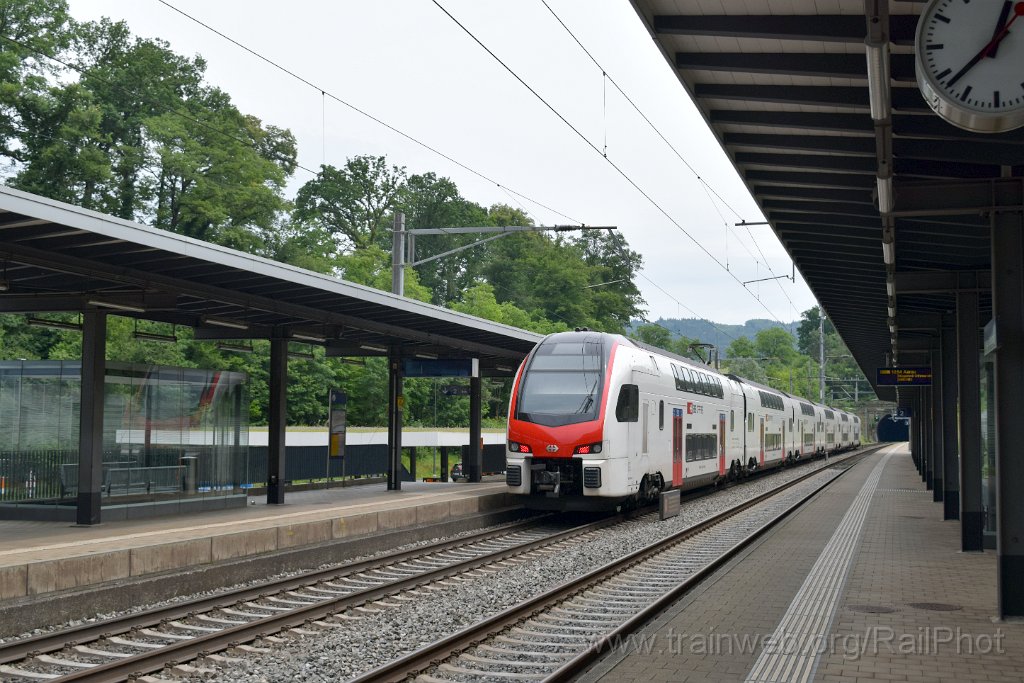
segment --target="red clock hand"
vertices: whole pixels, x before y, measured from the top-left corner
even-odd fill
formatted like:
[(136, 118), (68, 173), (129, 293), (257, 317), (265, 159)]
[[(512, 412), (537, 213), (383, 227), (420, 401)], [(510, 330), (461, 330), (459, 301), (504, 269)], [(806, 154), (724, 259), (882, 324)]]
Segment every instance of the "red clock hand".
[(1008, 33), (1010, 28), (1014, 22), (1019, 16), (1024, 15), (1024, 2), (1019, 2), (1014, 5), (1014, 14), (1002, 29), (997, 32), (989, 43), (978, 53), (959, 71), (948, 81), (947, 86), (952, 86), (965, 74), (986, 56), (991, 56), (990, 53), (994, 54), (995, 50)]
[[(993, 39), (1000, 33), (1002, 28), (1006, 22), (1013, 4), (1012, 0), (1004, 0), (1004, 4), (1002, 8), (993, 33)], [(992, 47), (989, 57), (995, 58), (998, 48), (998, 44)]]

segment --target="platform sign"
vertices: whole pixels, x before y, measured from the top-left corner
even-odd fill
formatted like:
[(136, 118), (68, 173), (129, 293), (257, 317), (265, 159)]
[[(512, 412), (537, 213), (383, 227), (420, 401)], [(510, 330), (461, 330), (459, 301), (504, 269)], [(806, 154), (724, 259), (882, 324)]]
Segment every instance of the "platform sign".
[(347, 409), (347, 393), (337, 389), (331, 389), (329, 393), (329, 458), (343, 458), (345, 450)]
[(930, 386), (932, 382), (932, 368), (928, 366), (918, 366), (916, 367), (893, 367), (877, 368), (877, 385), (882, 386)]
[(479, 377), (479, 360), (475, 358), (471, 359), (433, 359), (407, 358), (403, 361), (403, 376), (408, 377)]

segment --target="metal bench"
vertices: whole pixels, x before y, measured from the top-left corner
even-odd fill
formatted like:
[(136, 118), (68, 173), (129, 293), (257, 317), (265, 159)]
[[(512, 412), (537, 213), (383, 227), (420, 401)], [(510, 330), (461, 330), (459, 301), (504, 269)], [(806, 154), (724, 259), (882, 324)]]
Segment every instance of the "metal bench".
[[(59, 477), (60, 479), (60, 494), (61, 498), (71, 497), (77, 495), (78, 485), (79, 467), (79, 463), (68, 463), (60, 465)], [(108, 487), (108, 473), (111, 468), (123, 468), (135, 466), (136, 461), (108, 461), (102, 463), (103, 472), (101, 480), (101, 493), (106, 492)]]
[(171, 466), (139, 467), (128, 467), (110, 468), (107, 472), (107, 480), (106, 492), (108, 496), (118, 495), (145, 494), (165, 492), (173, 492), (182, 490), (184, 467), (180, 465)]

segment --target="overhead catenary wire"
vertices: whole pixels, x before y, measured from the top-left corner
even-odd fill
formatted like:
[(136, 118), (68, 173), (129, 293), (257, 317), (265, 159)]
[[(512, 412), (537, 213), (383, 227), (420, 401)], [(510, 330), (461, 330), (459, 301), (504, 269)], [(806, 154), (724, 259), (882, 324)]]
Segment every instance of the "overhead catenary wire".
[[(580, 223), (569, 216), (508, 187), (471, 168), (421, 141), (401, 131), (334, 95), (240, 43), (162, 0), (158, 0), (162, 4), (188, 18), (292, 77), (319, 91), (322, 99), (330, 97), (385, 127), (433, 152), (485, 180), (494, 184), (507, 193), (512, 193), (534, 204), (574, 222)], [(217, 134), (232, 138), (240, 142), (251, 144), (251, 141), (218, 129), (198, 119), (180, 111), (171, 112)], [(87, 71), (81, 67), (48, 55), (15, 40), (8, 39), (22, 47), (62, 65), (66, 68), (83, 74)], [(295, 166), (315, 176), (317, 172), (295, 161)], [(644, 274), (645, 279), (667, 294), (663, 288), (657, 285)], [(707, 320), (688, 307), (685, 307), (697, 318)], [(722, 333), (733, 338), (719, 328)]]
[[(546, 0), (540, 0), (543, 5), (602, 73), (602, 77), (611, 83), (647, 124), (675, 155), (694, 175), (708, 195), (720, 216), (725, 220), (711, 196), (712, 194), (738, 218), (741, 218), (740, 214), (709, 184), (683, 156), (661, 131), (622, 88), (614, 80), (592, 54), (552, 8)], [(748, 235), (760, 254), (763, 261), (774, 277), (775, 274), (763, 253), (756, 239), (748, 229)], [(777, 283), (781, 291), (789, 302), (791, 307), (796, 308), (781, 283)], [(752, 257), (756, 259), (743, 242), (736, 239)], [(726, 268), (728, 271), (728, 259), (726, 255)], [(726, 223), (727, 235), (730, 229)]]
[(311, 81), (227, 35), (197, 18), (176, 7), (165, 0), (156, 0), (161, 4), (217, 35), (260, 60), (355, 112), (417, 145), (443, 158), (451, 163), (485, 181), (513, 193), (525, 200), (572, 222), (583, 223), (514, 189), (505, 185), (445, 153), (425, 142), (403, 131)]
[[(548, 206), (495, 180), (397, 128), (333, 94), (325, 88), (317, 85), (284, 66), (229, 36), (199, 19), (176, 7), (166, 0), (156, 0), (161, 4), (211, 32), (278, 70), (321, 93), (321, 97), (329, 97), (365, 117), (428, 150), (501, 189), (568, 220), (582, 225), (582, 222)], [(620, 170), (619, 172), (643, 195), (649, 199), (660, 211), (713, 259), (721, 265), (719, 261), (696, 241), (640, 188)], [(714, 324), (705, 317), (698, 314), (670, 295), (669, 296), (699, 319)], [(646, 276), (641, 275), (658, 289), (667, 294), (666, 290), (655, 283)], [(763, 302), (757, 301), (778, 322), (782, 324)], [(570, 123), (549, 105), (547, 106), (568, 125), (572, 127)], [(543, 101), (523, 80), (515, 77)], [(477, 42), (501, 63), (501, 61), (481, 43)], [(716, 326), (714, 327), (732, 339), (736, 339)], [(603, 153), (587, 141), (589, 145), (604, 157)], [(454, 22), (459, 22), (438, 5)], [(577, 130), (577, 134), (586, 141), (586, 138)], [(609, 160), (617, 170), (617, 166)]]
[[(488, 47), (480, 39), (452, 14), (437, 0), (431, 1), (475, 42), (507, 71), (515, 79), (532, 94), (588, 146), (599, 155), (625, 180), (659, 212), (742, 287), (742, 281), (726, 267), (724, 263), (708, 250), (626, 172), (610, 158), (604, 155), (600, 149), (584, 135), (553, 106)], [(743, 287), (746, 292), (780, 325), (785, 325), (761, 299)]]

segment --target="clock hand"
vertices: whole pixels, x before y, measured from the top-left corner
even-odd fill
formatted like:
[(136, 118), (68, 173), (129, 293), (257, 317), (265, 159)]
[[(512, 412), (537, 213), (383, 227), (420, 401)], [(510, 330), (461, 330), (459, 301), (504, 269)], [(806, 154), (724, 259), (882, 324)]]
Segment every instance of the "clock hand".
[[(995, 28), (993, 34), (993, 39), (999, 34), (1007, 19), (1011, 8), (1013, 4), (1012, 0), (1005, 0)], [(998, 49), (998, 44), (993, 46), (989, 55), (990, 57), (994, 58)]]
[(995, 49), (1008, 33), (1010, 27), (1018, 17), (1024, 14), (1024, 2), (1019, 2), (1014, 5), (1014, 16), (997, 32), (989, 43), (978, 53), (959, 71), (947, 82), (947, 87), (953, 85), (965, 74), (982, 59), (987, 56), (991, 56), (990, 52), (994, 55)]

